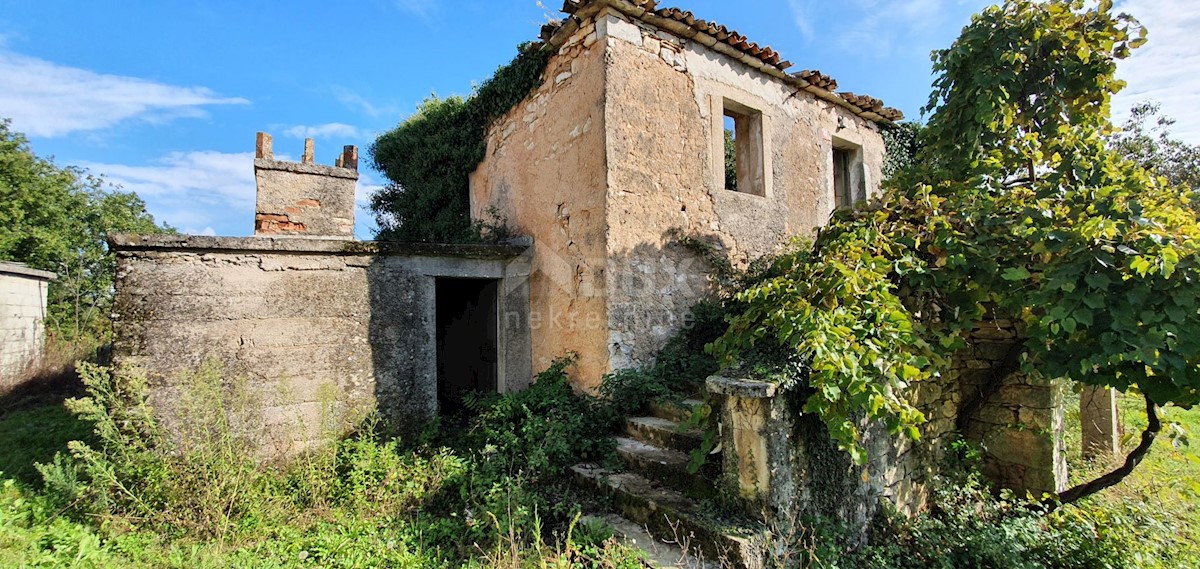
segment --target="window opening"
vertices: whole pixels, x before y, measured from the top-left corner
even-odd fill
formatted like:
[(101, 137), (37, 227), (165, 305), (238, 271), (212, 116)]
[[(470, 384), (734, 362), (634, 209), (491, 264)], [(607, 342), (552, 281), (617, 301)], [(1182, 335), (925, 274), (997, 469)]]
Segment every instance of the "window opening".
[(867, 199), (866, 182), (863, 160), (862, 147), (853, 143), (835, 138), (833, 142), (832, 154), (833, 180), (833, 193), (835, 208), (848, 207)]
[(725, 189), (737, 191), (737, 154), (735, 120), (732, 116), (725, 115), (724, 120), (724, 171)]
[(845, 149), (835, 147), (833, 150), (833, 175), (835, 198), (835, 206), (839, 208), (849, 206), (853, 204), (855, 200), (852, 192), (852, 186), (850, 175), (851, 152)]
[(724, 103), (723, 136), (724, 163), (723, 176), (725, 189), (761, 196), (765, 196), (765, 177), (762, 116), (761, 112), (726, 99)]

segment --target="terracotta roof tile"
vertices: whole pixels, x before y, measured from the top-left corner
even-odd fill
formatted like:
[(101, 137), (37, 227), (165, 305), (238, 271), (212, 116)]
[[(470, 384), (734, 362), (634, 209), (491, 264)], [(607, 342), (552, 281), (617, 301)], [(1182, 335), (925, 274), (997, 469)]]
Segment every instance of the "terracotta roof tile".
[[(644, 16), (648, 14), (667, 20), (677, 22), (698, 33), (706, 35), (744, 54), (780, 71), (788, 69), (793, 64), (783, 59), (780, 54), (768, 46), (760, 46), (736, 31), (719, 24), (696, 17), (692, 12), (675, 8), (659, 8), (656, 0), (565, 0), (562, 11), (570, 16), (590, 5), (603, 2), (612, 5), (621, 4), (639, 9), (634, 11), (653, 26), (655, 24)], [(870, 113), (872, 120), (898, 121), (903, 119), (903, 113), (897, 109), (887, 107), (878, 99), (868, 96), (837, 92), (837, 82), (828, 76), (814, 70), (805, 70), (789, 76), (824, 93), (818, 93), (821, 98), (843, 101), (863, 113)], [(543, 26), (541, 37), (547, 42), (561, 24), (552, 22)]]

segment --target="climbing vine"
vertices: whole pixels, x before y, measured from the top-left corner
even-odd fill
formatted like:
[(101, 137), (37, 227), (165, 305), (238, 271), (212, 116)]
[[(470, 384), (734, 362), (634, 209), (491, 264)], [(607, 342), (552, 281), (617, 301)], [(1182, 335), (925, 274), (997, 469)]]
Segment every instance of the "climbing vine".
[(921, 128), (919, 124), (910, 122), (881, 124), (879, 133), (885, 144), (885, 154), (882, 169), (883, 178), (888, 179), (904, 169), (911, 166), (916, 159), (919, 149), (919, 137)]
[(471, 224), (469, 208), (469, 176), (483, 159), (486, 149), (485, 134), (490, 124), (520, 102), (537, 87), (552, 52), (540, 44), (533, 43), (520, 46), (516, 58), (500, 68), (468, 97), (430, 97), (421, 104), (416, 112), (393, 129), (379, 136), (369, 150), (375, 166), (390, 182), (371, 197), (370, 206), (379, 227), (376, 238), (381, 240), (443, 242), (469, 242), (479, 239), (479, 227)]
[(935, 85), (927, 110), (933, 114), (918, 140), (918, 159), (891, 178), (881, 200), (867, 208), (838, 215), (813, 243), (777, 260), (777, 274), (737, 294), (744, 307), (711, 350), (727, 363), (762, 341), (789, 347), (809, 370), (806, 410), (819, 414), (840, 446), (864, 461), (857, 419), (883, 420), (892, 431), (916, 437), (921, 415), (906, 398), (909, 384), (929, 377), (964, 344), (963, 331), (999, 311), (1021, 321), (1027, 337), (1019, 355), (1026, 371), (1142, 394), (1151, 425), (1121, 470), (1063, 493), (1063, 501), (1073, 501), (1115, 483), (1136, 465), (1157, 433), (1155, 407), (1170, 403), (1187, 407), (1200, 402), (1200, 338), (1189, 332), (1200, 327), (1200, 224), (1185, 191), (1151, 175), (1110, 147), (1109, 100), (1125, 84), (1113, 78), (1117, 61), (1144, 42), (1145, 30), (1130, 15), (1113, 14), (1110, 0), (1088, 8), (1082, 0), (1011, 0), (976, 15), (953, 46), (934, 54)]

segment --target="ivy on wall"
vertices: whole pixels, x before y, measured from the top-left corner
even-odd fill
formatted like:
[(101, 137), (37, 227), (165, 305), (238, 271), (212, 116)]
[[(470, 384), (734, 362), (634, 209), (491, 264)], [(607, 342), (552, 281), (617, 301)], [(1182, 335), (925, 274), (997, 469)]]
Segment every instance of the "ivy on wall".
[(922, 127), (918, 123), (910, 122), (880, 124), (880, 134), (885, 144), (886, 151), (882, 168), (883, 179), (890, 179), (905, 168), (914, 164), (920, 147), (918, 140)]
[(469, 208), (469, 176), (483, 159), (486, 149), (485, 135), (490, 124), (519, 103), (540, 84), (541, 76), (553, 51), (538, 43), (527, 43), (518, 48), (518, 55), (477, 88), (469, 97), (452, 96), (445, 98), (431, 96), (420, 105), (417, 111), (391, 130), (379, 136), (368, 150), (374, 165), (390, 182), (371, 196), (370, 206), (379, 227), (376, 240), (462, 243), (480, 240), (480, 226), (471, 224)]

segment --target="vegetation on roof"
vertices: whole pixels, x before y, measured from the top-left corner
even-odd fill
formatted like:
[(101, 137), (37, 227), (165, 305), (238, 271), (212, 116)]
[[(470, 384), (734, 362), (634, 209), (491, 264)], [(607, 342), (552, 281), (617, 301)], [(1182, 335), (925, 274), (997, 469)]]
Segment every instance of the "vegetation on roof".
[(379, 240), (459, 243), (479, 241), (482, 226), (470, 222), (469, 177), (484, 157), (486, 150), (486, 132), (491, 123), (519, 103), (540, 84), (541, 76), (552, 52), (535, 43), (527, 43), (518, 48), (518, 55), (475, 89), (469, 97), (451, 96), (442, 99), (433, 94), (421, 104), (416, 113), (403, 120), (397, 127), (379, 136), (369, 149), (369, 154), (376, 168), (388, 178), (389, 184), (371, 196), (370, 206), (379, 228), (375, 237)]

